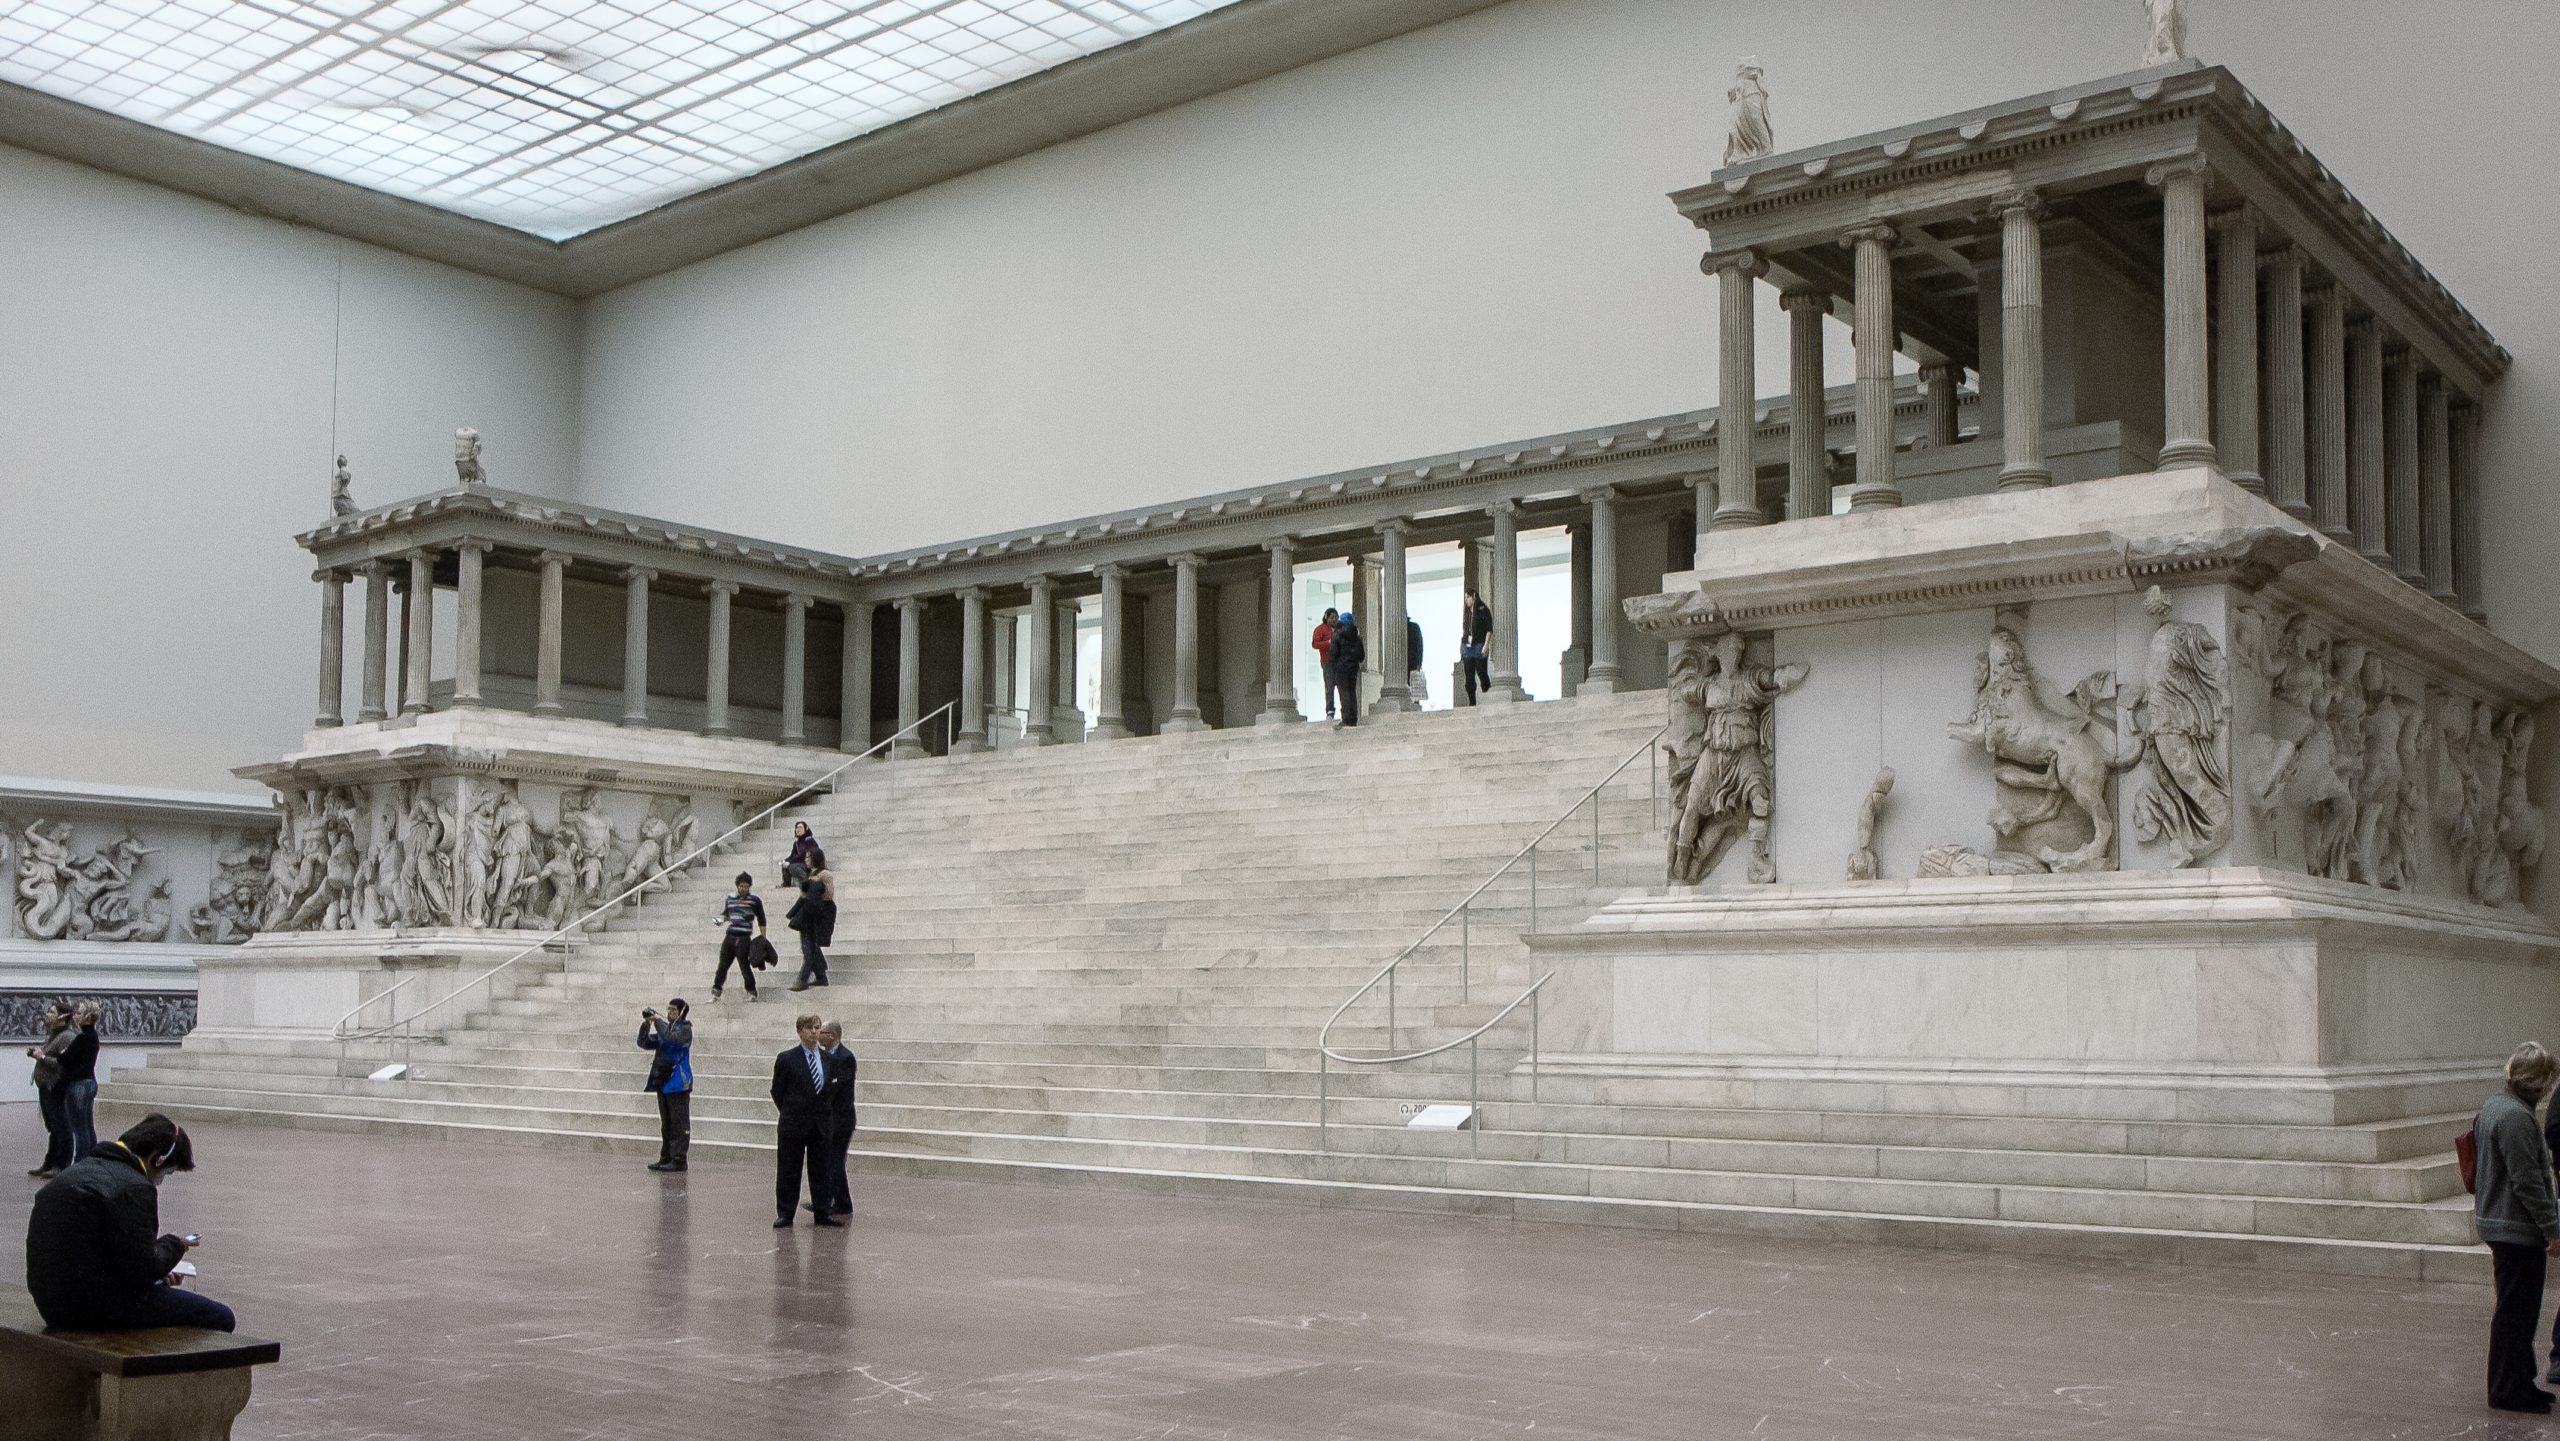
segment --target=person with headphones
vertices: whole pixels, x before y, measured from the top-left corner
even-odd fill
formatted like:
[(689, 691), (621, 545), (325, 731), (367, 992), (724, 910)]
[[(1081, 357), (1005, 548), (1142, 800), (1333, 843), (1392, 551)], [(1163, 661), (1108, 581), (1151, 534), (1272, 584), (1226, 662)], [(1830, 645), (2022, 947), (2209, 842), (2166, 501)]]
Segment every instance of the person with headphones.
[(174, 1272), (200, 1237), (158, 1234), (157, 1187), (170, 1172), (193, 1170), (191, 1142), (182, 1128), (164, 1115), (155, 1113), (62, 1171), (38, 1191), (30, 1213), (26, 1246), (26, 1283), (40, 1314), (51, 1329), (86, 1331), (134, 1330), (171, 1326), (233, 1331), (236, 1322), (230, 1307), (183, 1288)]

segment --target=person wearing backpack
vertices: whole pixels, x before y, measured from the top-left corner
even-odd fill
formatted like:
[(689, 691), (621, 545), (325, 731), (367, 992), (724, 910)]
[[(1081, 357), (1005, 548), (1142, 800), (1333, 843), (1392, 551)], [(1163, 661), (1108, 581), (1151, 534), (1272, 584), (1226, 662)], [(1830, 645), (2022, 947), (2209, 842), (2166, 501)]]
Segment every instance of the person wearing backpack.
[(2476, 1234), (2492, 1250), (2495, 1292), (2487, 1370), (2488, 1402), (2494, 1409), (2549, 1414), (2554, 1407), (2554, 1394), (2535, 1385), (2535, 1344), (2548, 1256), (2560, 1253), (2560, 1202), (2555, 1202), (2552, 1152), (2534, 1112), (2560, 1076), (2560, 1061), (2537, 1042), (2519, 1044), (2506, 1063), (2506, 1088), (2484, 1102), (2473, 1127), (2476, 1148), (2474, 1220)]

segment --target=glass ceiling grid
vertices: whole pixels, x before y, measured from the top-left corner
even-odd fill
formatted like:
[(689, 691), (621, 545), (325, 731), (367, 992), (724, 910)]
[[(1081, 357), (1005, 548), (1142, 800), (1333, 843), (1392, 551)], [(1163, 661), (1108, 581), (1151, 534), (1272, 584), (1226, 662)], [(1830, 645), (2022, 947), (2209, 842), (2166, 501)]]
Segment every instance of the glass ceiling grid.
[(871, 0), (867, 3), (690, 3), (668, 0), (17, 0), (0, 13), (0, 78), (224, 147), (560, 240), (1225, 7), (1237, 0)]

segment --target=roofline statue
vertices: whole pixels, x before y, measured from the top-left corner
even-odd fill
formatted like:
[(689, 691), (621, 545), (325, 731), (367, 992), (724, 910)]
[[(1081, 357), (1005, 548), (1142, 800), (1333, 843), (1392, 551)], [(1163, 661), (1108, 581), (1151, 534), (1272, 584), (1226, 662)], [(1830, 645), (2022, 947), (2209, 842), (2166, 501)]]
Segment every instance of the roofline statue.
[(1756, 57), (1746, 57), (1737, 67), (1727, 97), (1731, 105), (1731, 121), (1723, 164), (1731, 165), (1764, 157), (1774, 151), (1774, 138), (1768, 110), (1768, 94), (1762, 83), (1763, 70), (1755, 63)]

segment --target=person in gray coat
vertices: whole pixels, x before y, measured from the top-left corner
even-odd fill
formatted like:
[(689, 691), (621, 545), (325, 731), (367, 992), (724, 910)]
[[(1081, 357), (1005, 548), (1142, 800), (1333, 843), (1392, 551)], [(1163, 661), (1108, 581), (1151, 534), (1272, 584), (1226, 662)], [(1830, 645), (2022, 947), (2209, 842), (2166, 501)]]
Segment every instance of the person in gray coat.
[(2535, 1384), (2535, 1343), (2548, 1255), (2560, 1254), (2560, 1203), (2555, 1203), (2552, 1153), (2533, 1112), (2560, 1077), (2560, 1061), (2537, 1042), (2518, 1045), (2506, 1064), (2506, 1090), (2489, 1097), (2476, 1118), (2474, 1229), (2493, 1254), (2495, 1293), (2487, 1371), (2488, 1402), (2495, 1409), (2549, 1414), (2556, 1397)]

